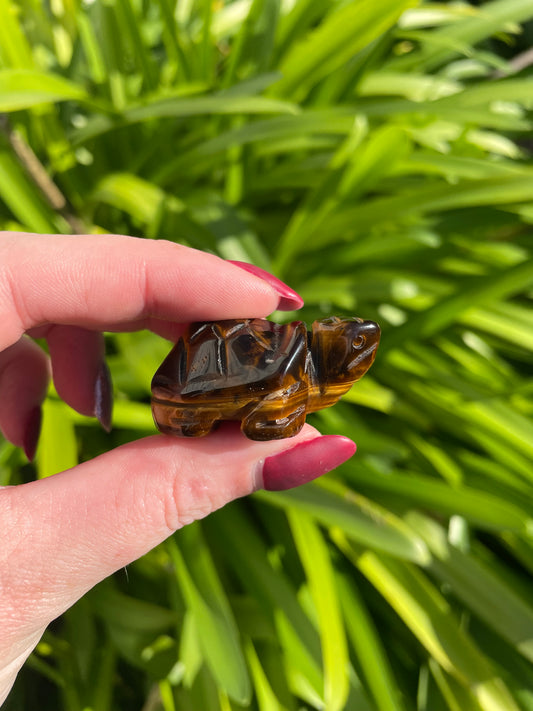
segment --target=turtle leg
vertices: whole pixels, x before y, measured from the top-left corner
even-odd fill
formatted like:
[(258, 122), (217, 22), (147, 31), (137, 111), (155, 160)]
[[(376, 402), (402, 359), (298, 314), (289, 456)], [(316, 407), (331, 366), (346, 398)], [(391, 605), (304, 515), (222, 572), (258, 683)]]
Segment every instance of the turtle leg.
[(301, 405), (295, 410), (284, 416), (274, 419), (266, 419), (265, 415), (272, 417), (273, 413), (271, 409), (264, 411), (260, 406), (252, 411), (242, 422), (242, 432), (250, 439), (258, 441), (265, 441), (275, 439), (281, 439), (295, 436), (302, 428), (305, 422), (306, 416), (306, 410), (305, 405)]
[(203, 411), (199, 412), (195, 408), (179, 407), (168, 407), (160, 408), (158, 412), (154, 409), (154, 418), (159, 429), (162, 433), (176, 436), (189, 437), (202, 437), (208, 435), (212, 430), (218, 419), (218, 412)]
[(185, 437), (202, 437), (206, 436), (214, 429), (215, 421), (211, 420), (208, 422), (199, 422), (195, 424), (181, 425), (180, 427), (180, 431), (174, 431), (173, 434)]

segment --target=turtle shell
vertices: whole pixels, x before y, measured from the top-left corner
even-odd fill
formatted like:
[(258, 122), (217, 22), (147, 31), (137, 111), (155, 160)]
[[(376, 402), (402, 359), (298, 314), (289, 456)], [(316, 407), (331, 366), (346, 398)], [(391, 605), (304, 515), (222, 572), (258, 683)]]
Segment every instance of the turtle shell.
[(159, 374), (164, 374), (166, 363), (173, 370), (173, 359), (179, 360), (178, 373), (172, 372), (166, 383), (185, 401), (193, 399), (210, 401), (244, 399), (277, 390), (291, 377), (295, 380), (301, 379), (304, 372), (307, 349), (307, 333), (305, 325), (299, 321), (284, 325), (277, 324), (261, 319), (248, 319), (239, 321), (210, 322), (192, 326), (189, 336), (180, 340), (160, 369)]

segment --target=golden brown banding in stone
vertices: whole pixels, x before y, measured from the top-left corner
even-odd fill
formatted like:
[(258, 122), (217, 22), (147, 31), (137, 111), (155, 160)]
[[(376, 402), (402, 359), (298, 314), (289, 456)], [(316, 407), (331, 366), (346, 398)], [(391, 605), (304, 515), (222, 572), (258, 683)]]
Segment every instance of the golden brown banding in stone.
[(343, 319), (334, 317), (314, 322), (309, 333), (301, 321), (281, 325), (262, 319), (233, 320), (192, 324), (187, 334), (179, 340), (157, 371), (152, 381), (152, 407), (155, 423), (162, 432), (182, 436), (205, 436), (222, 420), (239, 420), (244, 434), (254, 440), (278, 439), (293, 436), (299, 432), (305, 421), (306, 414), (334, 404), (370, 367), (374, 360), (380, 337), (380, 329), (376, 323), (357, 318)]

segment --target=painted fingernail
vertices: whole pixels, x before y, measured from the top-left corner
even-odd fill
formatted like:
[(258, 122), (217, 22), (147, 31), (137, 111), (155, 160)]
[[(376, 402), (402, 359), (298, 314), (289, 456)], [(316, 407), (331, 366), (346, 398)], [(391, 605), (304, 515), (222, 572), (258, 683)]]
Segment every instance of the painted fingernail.
[(111, 429), (111, 420), (113, 400), (112, 386), (110, 373), (106, 362), (102, 361), (95, 381), (94, 390), (94, 414), (100, 423), (103, 429), (108, 433)]
[(356, 444), (345, 436), (325, 435), (296, 445), (290, 449), (266, 458), (263, 465), (263, 488), (270, 491), (280, 491), (296, 487), (306, 483), (337, 467), (351, 457), (356, 452)]
[(30, 463), (34, 459), (41, 429), (42, 417), (41, 408), (38, 406), (33, 408), (28, 415), (25, 427), (25, 432), (23, 440), (23, 449), (27, 458)]
[(287, 311), (301, 308), (304, 303), (303, 299), (299, 295), (299, 294), (289, 287), (283, 282), (269, 272), (249, 263), (239, 261), (229, 260), (229, 262), (262, 279), (275, 289), (280, 296), (280, 300), (278, 306), (279, 310)]

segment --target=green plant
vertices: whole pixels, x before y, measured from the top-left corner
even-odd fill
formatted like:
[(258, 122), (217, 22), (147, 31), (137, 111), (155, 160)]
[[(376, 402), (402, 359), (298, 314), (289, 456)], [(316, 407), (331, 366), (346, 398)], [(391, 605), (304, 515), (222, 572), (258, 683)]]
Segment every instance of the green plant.
[[(174, 240), (274, 270), (305, 297), (302, 319), (355, 313), (382, 323), (383, 341), (374, 369), (341, 403), (311, 419), (322, 431), (349, 435), (359, 443), (359, 454), (335, 473), (297, 491), (255, 495), (187, 528), (127, 570), (97, 587), (50, 629), (20, 677), (7, 706), (76, 709), (269, 709), (511, 711), (533, 709), (532, 502), (533, 497), (532, 262), (533, 172), (529, 159), (533, 83), (530, 70), (504, 58), (520, 53), (521, 24), (533, 18), (532, 0), (493, 0), (479, 6), (408, 1), (237, 0), (231, 3), (110, 0), (89, 3), (0, 0), (0, 111), (5, 113), (0, 148), (0, 219), (3, 228), (42, 232), (113, 231)], [(153, 431), (149, 405), (149, 381), (169, 345), (142, 332), (108, 336), (109, 360), (117, 393), (113, 433), (108, 437), (49, 393), (36, 467), (38, 477), (52, 474), (115, 445)], [(0, 484), (16, 484), (36, 475), (17, 449), (0, 442)]]

